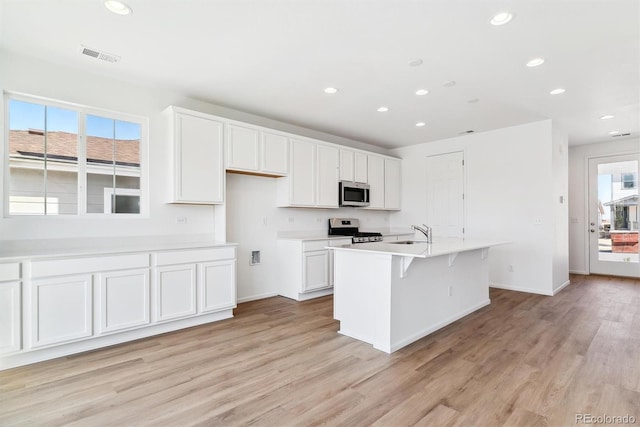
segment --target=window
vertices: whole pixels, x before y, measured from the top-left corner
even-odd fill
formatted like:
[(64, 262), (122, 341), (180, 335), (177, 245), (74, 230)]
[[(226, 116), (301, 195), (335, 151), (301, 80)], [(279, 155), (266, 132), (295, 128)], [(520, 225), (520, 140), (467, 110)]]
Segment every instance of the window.
[(622, 173), (621, 177), (622, 187), (624, 189), (631, 189), (636, 188), (636, 181), (635, 174), (631, 173)]
[(7, 99), (8, 121), (8, 142), (9, 190), (8, 205), (4, 210), (10, 215), (43, 215), (50, 216), (75, 215), (120, 214), (139, 215), (144, 197), (141, 184), (143, 168), (141, 150), (146, 132), (145, 121), (135, 117), (103, 112), (85, 107), (72, 106), (57, 102), (10, 95)]

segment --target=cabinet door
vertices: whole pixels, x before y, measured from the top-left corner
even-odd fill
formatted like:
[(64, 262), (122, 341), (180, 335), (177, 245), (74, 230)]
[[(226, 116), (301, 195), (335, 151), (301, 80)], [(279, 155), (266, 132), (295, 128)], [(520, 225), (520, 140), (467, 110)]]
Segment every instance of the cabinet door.
[(248, 171), (259, 171), (259, 130), (242, 127), (235, 125), (228, 125), (227, 140), (227, 169), (234, 169)]
[(223, 136), (223, 123), (213, 120), (181, 113), (176, 113), (175, 118), (174, 152), (175, 158), (175, 183), (175, 202), (211, 204), (224, 203)]
[(385, 209), (400, 209), (401, 176), (401, 172), (400, 168), (401, 162), (398, 160), (385, 158)]
[(286, 175), (288, 172), (288, 138), (284, 136), (265, 132), (262, 132), (261, 168), (261, 172), (279, 175)]
[(317, 190), (316, 205), (323, 207), (338, 207), (339, 203), (338, 175), (339, 157), (339, 150), (334, 147), (319, 145), (317, 147)]
[(100, 318), (99, 329), (100, 333), (112, 332), (148, 324), (150, 320), (149, 313), (149, 269), (104, 273), (99, 275), (100, 290), (99, 295)]
[(311, 142), (291, 139), (291, 160), (290, 164), (291, 168), (290, 179), (290, 200), (292, 205), (313, 206), (315, 203), (315, 155), (316, 144)]
[(329, 287), (329, 257), (328, 250), (305, 252), (303, 254), (303, 276), (302, 291), (305, 292)]
[(384, 158), (379, 156), (369, 155), (368, 158), (368, 183), (370, 186), (370, 209), (384, 209), (385, 195), (385, 183)]
[(209, 312), (232, 308), (236, 306), (236, 260), (226, 260), (206, 263), (200, 265), (200, 312)]
[(21, 286), (20, 282), (10, 282), (6, 283), (0, 283), (0, 354), (4, 354), (19, 351), (21, 347)]
[(340, 180), (345, 181), (355, 181), (354, 168), (354, 157), (355, 153), (353, 151), (341, 149), (339, 153), (340, 159)]
[(34, 281), (32, 285), (31, 308), (32, 317), (31, 332), (31, 346), (36, 347), (72, 341), (92, 336), (92, 280), (91, 275), (79, 275), (60, 278), (56, 278)]
[(182, 265), (163, 267), (157, 267), (156, 272), (155, 290), (156, 296), (156, 321), (162, 321), (169, 320), (188, 316), (196, 314), (196, 264), (189, 264), (187, 265)]
[(354, 182), (367, 183), (368, 181), (367, 154), (359, 152), (354, 152)]

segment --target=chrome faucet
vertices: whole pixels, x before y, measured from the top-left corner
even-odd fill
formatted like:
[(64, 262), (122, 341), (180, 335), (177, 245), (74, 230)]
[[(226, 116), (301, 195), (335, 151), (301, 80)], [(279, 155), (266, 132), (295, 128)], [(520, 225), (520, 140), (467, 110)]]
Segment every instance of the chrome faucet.
[(424, 228), (416, 225), (412, 225), (410, 229), (415, 230), (422, 232), (421, 233), (425, 235), (427, 243), (432, 243), (432, 228), (428, 226), (425, 224), (423, 224)]

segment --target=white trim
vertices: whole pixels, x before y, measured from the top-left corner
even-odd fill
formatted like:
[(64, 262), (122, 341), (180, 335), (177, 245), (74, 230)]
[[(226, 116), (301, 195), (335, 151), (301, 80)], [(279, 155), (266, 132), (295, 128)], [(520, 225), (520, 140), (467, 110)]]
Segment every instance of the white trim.
[(569, 270), (570, 275), (571, 274), (582, 275), (588, 275), (591, 274), (587, 271), (581, 270)]
[(567, 286), (570, 284), (570, 280), (567, 280), (561, 285), (557, 288), (553, 290), (553, 295), (555, 295), (557, 294)]
[(508, 290), (528, 293), (549, 296), (553, 296), (553, 291), (549, 291), (545, 292), (538, 289), (519, 287), (515, 287), (507, 285), (495, 283), (491, 283), (488, 287), (493, 288)]
[(272, 292), (269, 293), (259, 294), (245, 297), (237, 299), (237, 304), (253, 301), (260, 300), (264, 299), (278, 296), (278, 293)]

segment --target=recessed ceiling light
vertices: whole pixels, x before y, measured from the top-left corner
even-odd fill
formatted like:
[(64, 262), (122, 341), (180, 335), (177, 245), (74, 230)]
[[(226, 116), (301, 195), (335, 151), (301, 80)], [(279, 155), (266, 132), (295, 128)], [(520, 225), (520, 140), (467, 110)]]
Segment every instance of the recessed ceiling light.
[(513, 19), (514, 15), (508, 12), (502, 12), (493, 16), (490, 22), (492, 25), (497, 26), (503, 25), (509, 22)]
[(452, 87), (456, 85), (456, 81), (452, 80), (450, 81), (448, 81), (443, 84), (444, 87)]
[(113, 13), (120, 15), (128, 15), (133, 12), (131, 8), (126, 4), (116, 0), (104, 0), (104, 5), (107, 9)]
[(615, 117), (614, 115), (605, 115), (600, 117), (601, 120), (606, 120), (611, 119)]
[(334, 94), (338, 92), (338, 89), (334, 87), (328, 87), (324, 89), (324, 92), (328, 94)]
[(415, 94), (419, 96), (423, 96), (429, 93), (429, 91), (425, 89), (420, 89), (416, 91)]
[(616, 130), (612, 131), (611, 131), (607, 134), (612, 135), (616, 135), (620, 133), (620, 131)]
[(389, 110), (389, 108), (384, 106), (382, 106), (377, 109), (378, 112), (388, 112)]
[(527, 62), (526, 66), (529, 67), (536, 67), (541, 65), (546, 61), (542, 58), (534, 58)]
[(479, 102), (479, 98), (473, 98), (471, 99), (470, 99), (466, 102), (471, 103), (477, 103)]
[(564, 93), (566, 90), (562, 88), (557, 88), (551, 91), (550, 92), (551, 95), (556, 95)]
[(408, 63), (408, 65), (412, 67), (416, 67), (421, 65), (423, 64), (423, 60), (419, 58), (417, 58), (410, 60)]
[(414, 125), (417, 127), (423, 127), (427, 124), (424, 122), (418, 122)]

